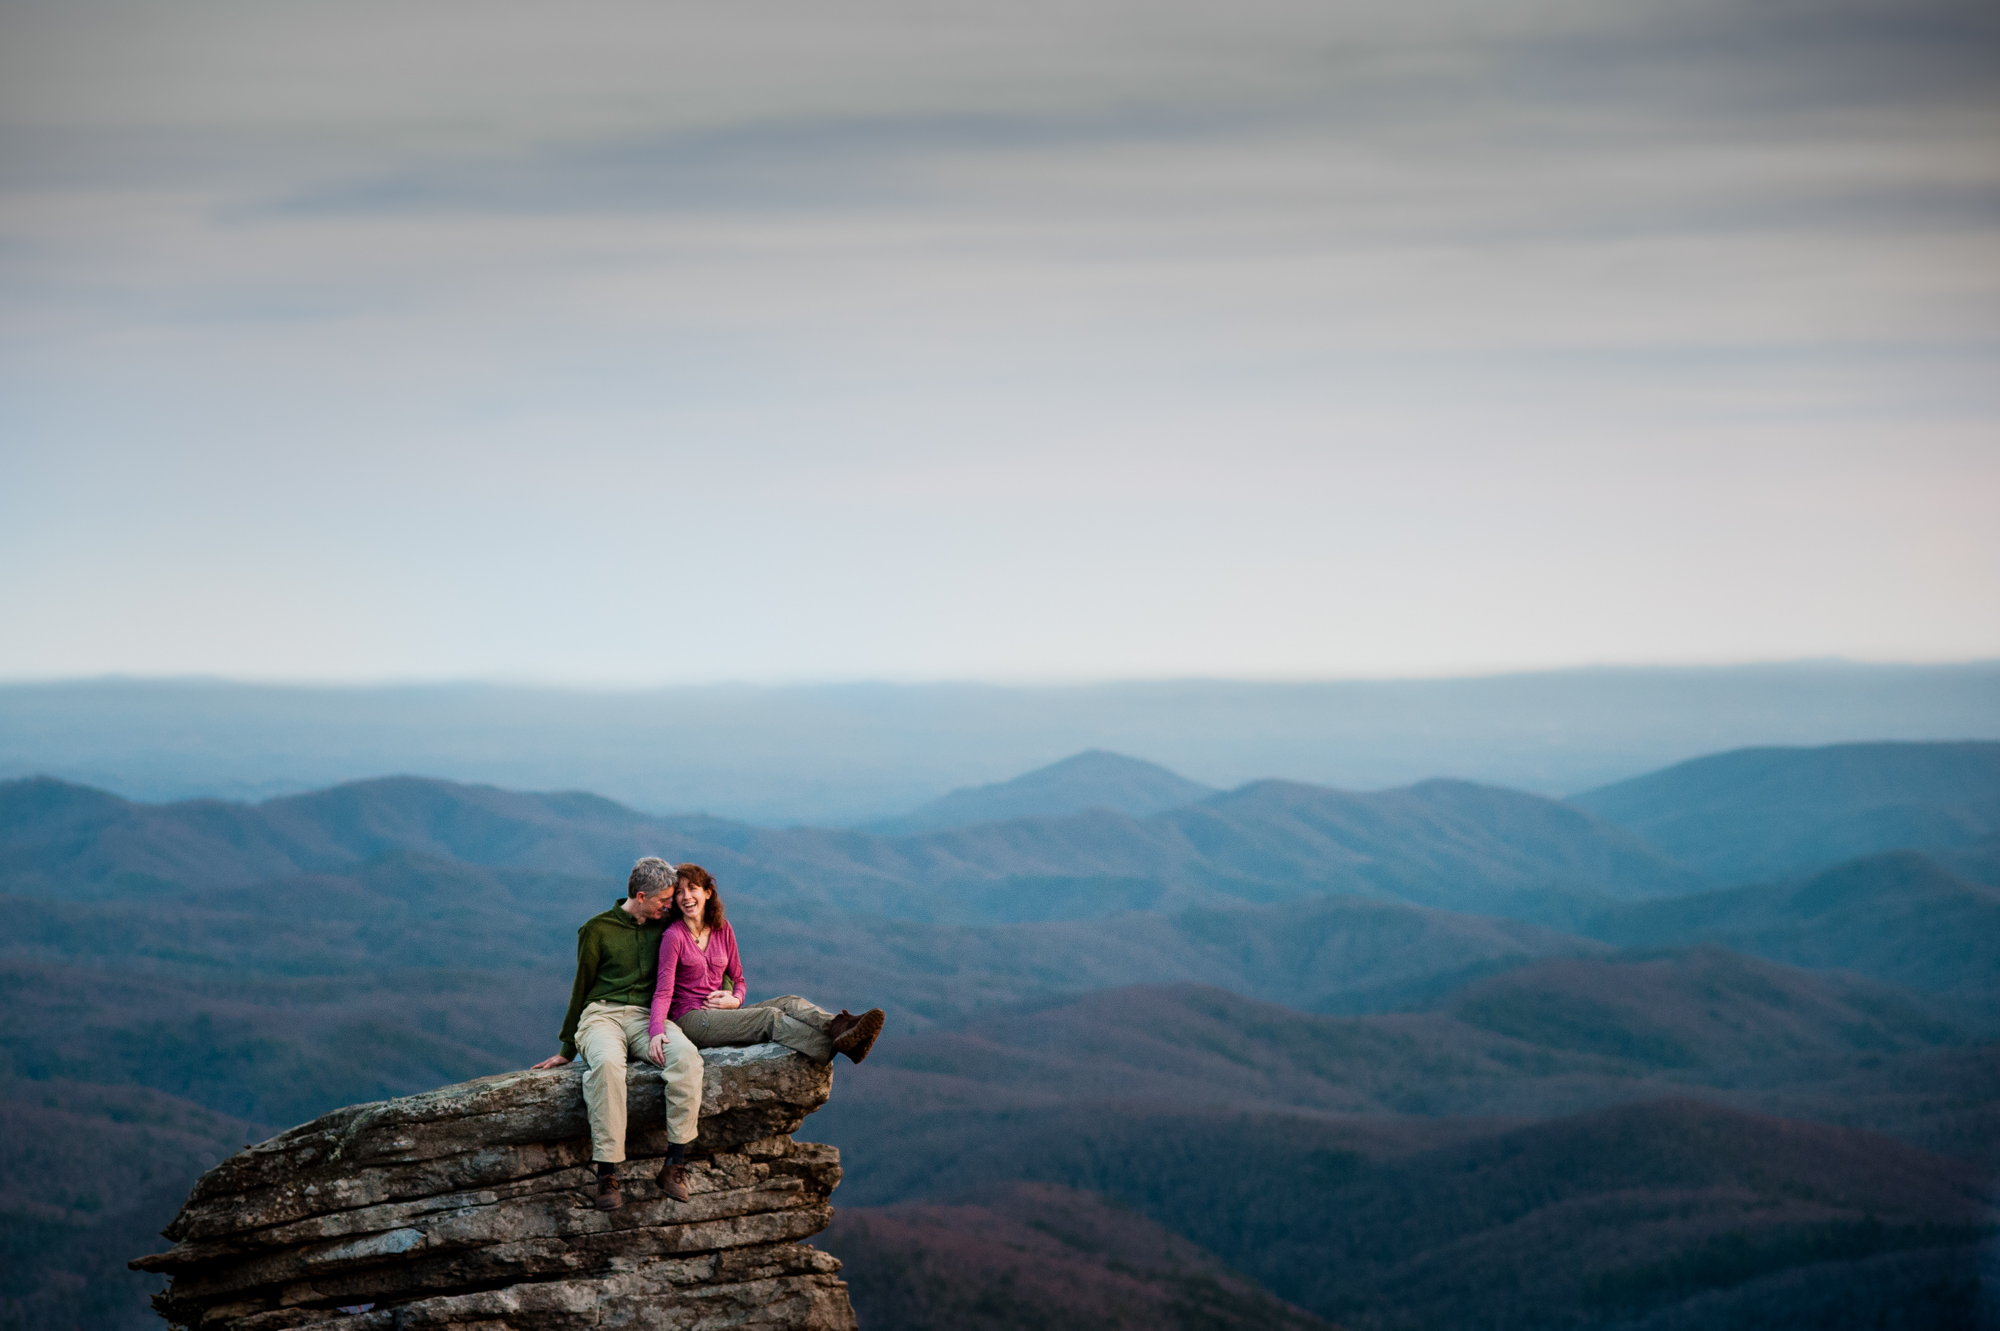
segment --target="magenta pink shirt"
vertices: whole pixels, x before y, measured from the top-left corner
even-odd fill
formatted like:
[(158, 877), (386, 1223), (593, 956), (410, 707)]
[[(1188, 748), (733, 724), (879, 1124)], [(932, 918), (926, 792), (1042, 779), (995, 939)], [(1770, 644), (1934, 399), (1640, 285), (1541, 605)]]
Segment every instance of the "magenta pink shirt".
[(724, 975), (733, 980), (735, 993), (742, 997), (747, 990), (733, 929), (726, 921), (710, 932), (705, 950), (697, 946), (684, 921), (678, 919), (666, 929), (661, 941), (655, 993), (651, 1004), (650, 1035), (662, 1034), (665, 1023), (703, 1006), (710, 992), (721, 988)]

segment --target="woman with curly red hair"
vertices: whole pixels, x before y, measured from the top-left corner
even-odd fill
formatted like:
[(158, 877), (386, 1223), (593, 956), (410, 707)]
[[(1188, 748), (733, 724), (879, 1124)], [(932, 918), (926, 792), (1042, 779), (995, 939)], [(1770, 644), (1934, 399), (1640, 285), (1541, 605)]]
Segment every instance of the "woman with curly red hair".
[(885, 1015), (879, 1007), (860, 1014), (828, 1012), (798, 996), (783, 996), (745, 1005), (746, 983), (734, 932), (711, 874), (697, 864), (681, 864), (660, 947), (656, 986), (651, 1009), (651, 1035), (655, 1046), (665, 1046), (665, 1024), (671, 1020), (697, 1048), (750, 1045), (774, 1040), (820, 1063), (828, 1063), (838, 1051), (857, 1063), (863, 1061), (883, 1027)]

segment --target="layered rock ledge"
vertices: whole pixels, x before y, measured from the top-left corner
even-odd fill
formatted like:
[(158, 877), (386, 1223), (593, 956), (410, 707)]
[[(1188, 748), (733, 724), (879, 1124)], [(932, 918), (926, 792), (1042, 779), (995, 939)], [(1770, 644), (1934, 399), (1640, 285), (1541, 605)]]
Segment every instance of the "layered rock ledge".
[(173, 1325), (204, 1331), (278, 1331), (336, 1325), (343, 1331), (479, 1328), (484, 1331), (569, 1331), (573, 1328), (692, 1331), (721, 1327), (853, 1331), (856, 1322), (834, 1258), (799, 1243), (830, 1223), (829, 1196), (841, 1177), (837, 1149), (793, 1141), (790, 1136), (830, 1095), (831, 1071), (775, 1044), (706, 1051), (700, 1135), (688, 1151), (690, 1202), (668, 1199), (653, 1181), (666, 1147), (659, 1073), (643, 1064), (629, 1074), (629, 1160), (621, 1168), (626, 1204), (612, 1213), (593, 1209), (594, 1178), (578, 1068), (508, 1073), (397, 1099), (341, 1109), (244, 1150), (205, 1174), (164, 1234), (174, 1246), (129, 1265), (172, 1277), (154, 1304)]

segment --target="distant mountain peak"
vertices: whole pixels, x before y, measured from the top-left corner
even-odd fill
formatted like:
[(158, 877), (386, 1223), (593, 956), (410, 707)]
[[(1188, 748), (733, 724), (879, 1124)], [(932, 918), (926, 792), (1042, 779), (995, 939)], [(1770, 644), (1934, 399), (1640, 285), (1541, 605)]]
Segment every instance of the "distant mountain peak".
[(869, 830), (889, 835), (910, 835), (1025, 817), (1065, 816), (1093, 809), (1106, 809), (1142, 818), (1204, 799), (1217, 792), (1212, 788), (1187, 779), (1156, 763), (1100, 749), (1089, 749), (1006, 781), (954, 790), (901, 817), (872, 824)]
[(1636, 833), (1683, 863), (1724, 883), (1775, 880), (1885, 851), (1910, 848), (1933, 854), (1971, 853), (2000, 841), (2000, 741), (1885, 741), (1822, 746), (1746, 748), (1710, 755), (1571, 797), (1569, 802)]

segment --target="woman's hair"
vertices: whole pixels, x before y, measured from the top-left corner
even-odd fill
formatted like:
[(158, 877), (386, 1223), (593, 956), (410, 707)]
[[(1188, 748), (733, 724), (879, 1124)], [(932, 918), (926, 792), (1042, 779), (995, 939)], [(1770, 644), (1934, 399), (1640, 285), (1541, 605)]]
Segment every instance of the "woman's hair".
[[(705, 928), (712, 930), (722, 925), (726, 919), (723, 903), (712, 876), (700, 866), (692, 863), (684, 863), (678, 866), (677, 879), (689, 881), (705, 889), (709, 893), (703, 913)], [(683, 917), (680, 908), (676, 902), (666, 917), (669, 923)]]

